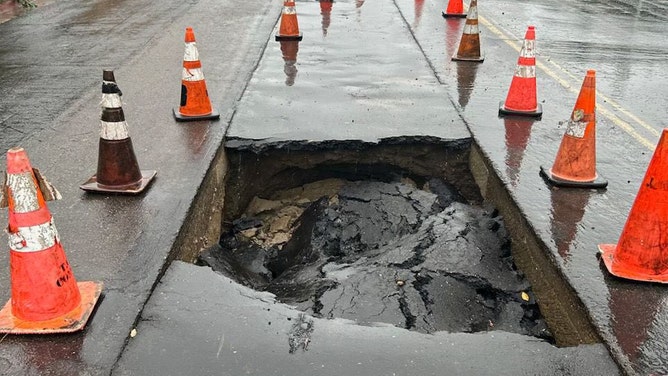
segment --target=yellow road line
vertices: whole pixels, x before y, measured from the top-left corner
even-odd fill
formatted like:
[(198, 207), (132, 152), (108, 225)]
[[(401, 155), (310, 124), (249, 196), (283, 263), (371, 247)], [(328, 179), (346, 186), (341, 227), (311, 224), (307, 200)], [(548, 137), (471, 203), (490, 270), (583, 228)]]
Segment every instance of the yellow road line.
[[(657, 129), (646, 123), (630, 112), (597, 90), (597, 96), (605, 101), (613, 110), (609, 110), (606, 105), (597, 104), (597, 109), (599, 112), (625, 131), (644, 146), (651, 150), (655, 150), (656, 142), (651, 141), (639, 134), (635, 128), (630, 124), (614, 114), (614, 109), (627, 116), (654, 135), (658, 137), (660, 133)], [(557, 73), (549, 68), (541, 62), (537, 61), (536, 66), (564, 87), (575, 94), (579, 93), (577, 81), (577, 77), (572, 74), (554, 62), (550, 62), (555, 68), (576, 82), (571, 82), (561, 78)], [(520, 44), (514, 40), (517, 39), (510, 36), (485, 18), (478, 15), (478, 21), (512, 48), (518, 52), (521, 50)]]

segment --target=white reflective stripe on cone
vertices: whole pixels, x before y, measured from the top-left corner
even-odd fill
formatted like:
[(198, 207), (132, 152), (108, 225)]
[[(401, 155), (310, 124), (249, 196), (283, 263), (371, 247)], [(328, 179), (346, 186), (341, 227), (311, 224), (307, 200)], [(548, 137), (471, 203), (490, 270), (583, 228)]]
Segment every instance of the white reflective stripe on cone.
[(203, 72), (202, 72), (201, 68), (190, 68), (192, 69), (183, 68), (182, 75), (182, 80), (189, 81), (199, 81), (204, 80)]
[(100, 102), (101, 107), (108, 108), (121, 108), (122, 106), (122, 101), (119, 95), (114, 93), (115, 94), (111, 94), (103, 93), (101, 103)]
[(42, 251), (53, 246), (60, 240), (55, 226), (53, 222), (53, 217), (49, 222), (39, 225), (18, 228), (18, 232), (14, 233), (8, 233), (10, 249), (16, 252), (21, 252), (21, 253)]
[(470, 25), (472, 24), (466, 24), (463, 30), (463, 34), (479, 34), (479, 28), (478, 24)]
[(566, 133), (568, 135), (579, 138), (583, 138), (587, 126), (590, 120), (585, 120), (585, 114), (584, 110), (580, 109), (575, 109), (572, 114), (567, 126)]
[(100, 121), (100, 138), (107, 140), (119, 140), (128, 139), (129, 135), (127, 124), (125, 121), (117, 122), (110, 122)]
[(184, 61), (197, 61), (199, 60), (199, 56), (198, 51), (196, 46), (196, 42), (190, 42), (185, 44)]
[(7, 174), (7, 185), (9, 188), (14, 204), (14, 213), (27, 213), (39, 210), (40, 208), (37, 198), (37, 192), (36, 185), (31, 172), (23, 172), (25, 173), (13, 174)]
[(295, 6), (286, 6), (285, 8), (284, 6), (283, 14), (289, 15), (296, 14), (296, 11)]
[(526, 58), (534, 58), (535, 56), (535, 40), (525, 40), (521, 51), (520, 56)]
[(532, 78), (536, 77), (536, 73), (535, 66), (531, 65), (531, 66), (518, 65), (515, 69), (514, 75), (517, 77), (526, 78)]
[(467, 15), (467, 20), (469, 19), (473, 19), (477, 20), (478, 18), (477, 6), (471, 9), (470, 9)]
[(566, 134), (577, 138), (584, 138), (585, 131), (588, 124), (588, 122), (576, 121), (570, 120), (568, 123), (568, 128), (567, 126)]

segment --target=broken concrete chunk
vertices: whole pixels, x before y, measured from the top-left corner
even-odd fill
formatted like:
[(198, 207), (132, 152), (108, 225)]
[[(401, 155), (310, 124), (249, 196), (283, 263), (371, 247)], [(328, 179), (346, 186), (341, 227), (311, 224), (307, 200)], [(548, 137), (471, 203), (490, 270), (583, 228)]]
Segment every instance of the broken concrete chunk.
[(256, 196), (251, 201), (245, 212), (246, 216), (252, 217), (265, 212), (274, 210), (284, 205), (280, 201), (263, 199)]

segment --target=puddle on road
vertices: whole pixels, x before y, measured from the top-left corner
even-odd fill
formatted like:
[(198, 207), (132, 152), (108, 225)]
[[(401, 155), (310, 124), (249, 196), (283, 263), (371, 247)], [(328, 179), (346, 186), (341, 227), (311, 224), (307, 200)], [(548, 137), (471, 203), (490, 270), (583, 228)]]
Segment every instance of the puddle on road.
[[(453, 184), (430, 174), (415, 174), (421, 163), (428, 165), (434, 161), (424, 160), (414, 163), (406, 157), (407, 169), (390, 163), (345, 163), (345, 157), (337, 153), (335, 165), (314, 163), (311, 168), (279, 167), (281, 162), (271, 158), (241, 158), (235, 160), (249, 162), (244, 166), (231, 166), (226, 195), (226, 226), (218, 244), (199, 255), (198, 264), (206, 265), (246, 286), (275, 294), (279, 300), (315, 317), (352, 319), (362, 325), (388, 324), (425, 333), (440, 331), (473, 333), (483, 331), (500, 330), (538, 337), (554, 342), (527, 281), (514, 264), (509, 235), (497, 210), (481, 203), (480, 194), (473, 189), (472, 178), (456, 169), (460, 161), (432, 165), (450, 165), (450, 174), (435, 174), (453, 178)], [(261, 188), (256, 180), (239, 180), (244, 169), (263, 171), (274, 178), (264, 180)], [(294, 153), (293, 160), (314, 161)]]

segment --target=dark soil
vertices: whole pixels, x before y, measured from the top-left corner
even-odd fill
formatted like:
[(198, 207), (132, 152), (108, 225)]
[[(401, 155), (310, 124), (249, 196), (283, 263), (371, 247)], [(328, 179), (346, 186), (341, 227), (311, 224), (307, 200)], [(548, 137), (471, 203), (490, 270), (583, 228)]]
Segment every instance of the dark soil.
[(282, 302), (294, 305), (305, 312), (318, 317), (350, 319), (364, 325), (384, 323), (427, 333), (436, 331), (469, 332), (500, 330), (534, 336), (551, 340), (551, 336), (543, 320), (528, 283), (513, 263), (510, 241), (502, 220), (494, 209), (468, 205), (452, 186), (439, 179), (431, 179), (419, 190), (412, 181), (390, 183), (373, 181), (346, 182), (339, 180), (318, 186), (317, 194), (307, 186), (300, 188), (296, 197), (278, 193), (274, 197), (256, 201), (255, 209), (235, 221), (231, 229), (221, 236), (219, 245), (202, 254), (199, 261), (247, 286), (274, 293)]

